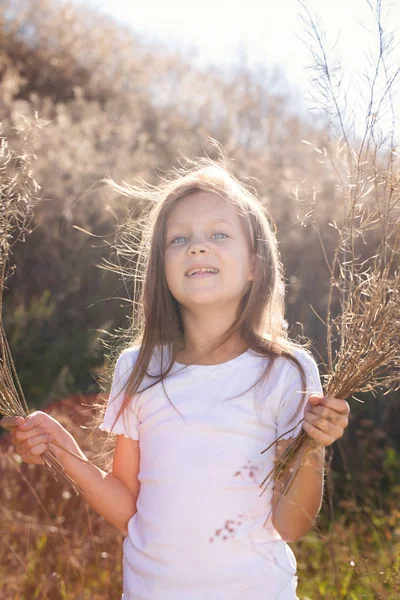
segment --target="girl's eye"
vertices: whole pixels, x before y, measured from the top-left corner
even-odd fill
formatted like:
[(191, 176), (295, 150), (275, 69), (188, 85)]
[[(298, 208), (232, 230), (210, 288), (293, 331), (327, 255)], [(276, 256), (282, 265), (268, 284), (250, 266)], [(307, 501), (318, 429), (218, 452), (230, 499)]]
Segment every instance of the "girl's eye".
[[(182, 236), (180, 237), (178, 237), (173, 240), (172, 239), (172, 243), (179, 243), (179, 239), (180, 240), (188, 239), (186, 237)], [(226, 237), (227, 237), (227, 235), (221, 232), (218, 232), (214, 234), (214, 236), (218, 235), (222, 235)]]

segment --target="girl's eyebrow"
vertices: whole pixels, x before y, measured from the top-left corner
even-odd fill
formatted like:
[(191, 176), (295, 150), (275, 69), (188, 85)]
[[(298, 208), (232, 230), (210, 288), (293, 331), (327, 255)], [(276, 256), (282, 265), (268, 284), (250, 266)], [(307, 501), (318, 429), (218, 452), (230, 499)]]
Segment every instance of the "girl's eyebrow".
[[(167, 227), (168, 230), (175, 228), (182, 228), (186, 227), (190, 224), (186, 222), (176, 222)], [(209, 224), (215, 224), (220, 223), (228, 225), (232, 225), (231, 222), (225, 219), (221, 218), (222, 219), (215, 219), (209, 222)]]

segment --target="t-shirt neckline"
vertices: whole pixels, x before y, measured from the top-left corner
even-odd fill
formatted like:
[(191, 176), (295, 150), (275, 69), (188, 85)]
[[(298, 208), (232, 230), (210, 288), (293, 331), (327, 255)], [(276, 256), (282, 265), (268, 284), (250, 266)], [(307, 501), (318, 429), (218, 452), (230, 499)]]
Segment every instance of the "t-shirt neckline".
[(206, 365), (192, 364), (188, 365), (175, 361), (174, 364), (179, 367), (183, 367), (192, 368), (196, 367), (196, 369), (204, 371), (210, 370), (211, 371), (218, 370), (233, 366), (239, 363), (250, 355), (250, 351), (248, 348), (247, 350), (234, 358), (224, 362), (211, 365)]

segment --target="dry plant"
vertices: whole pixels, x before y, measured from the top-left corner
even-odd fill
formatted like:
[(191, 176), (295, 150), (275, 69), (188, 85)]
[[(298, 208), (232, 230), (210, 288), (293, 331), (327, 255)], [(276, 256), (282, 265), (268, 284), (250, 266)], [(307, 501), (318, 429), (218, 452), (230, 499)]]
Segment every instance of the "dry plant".
[[(387, 65), (386, 55), (391, 47), (394, 37), (386, 38), (382, 24), (382, 1), (377, 0), (375, 7), (367, 0), (379, 34), (379, 54), (369, 92), (365, 133), (359, 144), (351, 144), (345, 122), (345, 115), (340, 108), (341, 79), (335, 87), (335, 77), (341, 71), (337, 66), (333, 71), (328, 64), (323, 39), (315, 20), (303, 2), (299, 0), (306, 13), (304, 20), (309, 27), (308, 33), (316, 40), (317, 49), (312, 51), (316, 69), (321, 76), (315, 81), (322, 94), (322, 108), (330, 116), (335, 115), (339, 134), (336, 138), (336, 146), (328, 142), (322, 148), (314, 147), (325, 167), (331, 170), (336, 177), (337, 196), (342, 202), (342, 223), (329, 223), (337, 232), (338, 240), (332, 259), (329, 263), (315, 214), (318, 192), (314, 190), (311, 201), (300, 197), (299, 188), (294, 191), (296, 198), (308, 206), (305, 219), (309, 219), (317, 232), (330, 276), (327, 315), (325, 321), (312, 309), (326, 327), (328, 365), (324, 363), (323, 390), (324, 395), (345, 399), (353, 397), (355, 393), (383, 391), (383, 395), (400, 389), (400, 287), (399, 254), (400, 246), (399, 189), (400, 177), (398, 160), (399, 156), (394, 143), (394, 119), (392, 99), (392, 89), (400, 70), (391, 73)], [(303, 429), (275, 462), (274, 468), (261, 483), (260, 488), (271, 479), (282, 480), (284, 473), (290, 472), (279, 496), (287, 494), (303, 463), (304, 456), (314, 441)], [(392, 128), (388, 136), (377, 139), (378, 115), (386, 98), (390, 102), (393, 117)], [(362, 251), (367, 236), (371, 236), (370, 243), (376, 250), (372, 256), (362, 257)], [(376, 84), (382, 67), (385, 85), (381, 96), (377, 99)], [(262, 452), (267, 450), (294, 427), (283, 434)]]
[[(44, 127), (45, 123), (35, 115), (35, 121), (24, 119), (25, 124), (17, 129), (18, 134), (23, 136), (23, 155), (18, 155), (16, 151), (10, 148), (6, 137), (0, 133), (0, 311), (0, 414), (6, 417), (13, 417), (20, 416), (25, 418), (29, 415), (29, 410), (15, 367), (3, 325), (2, 313), (4, 284), (10, 273), (15, 271), (15, 266), (10, 268), (10, 256), (12, 247), (20, 239), (25, 242), (25, 234), (30, 233), (29, 227), (31, 223), (36, 205), (40, 202), (39, 194), (40, 188), (32, 174), (32, 160), (36, 158), (31, 148), (32, 138)], [(77, 494), (81, 491), (79, 487), (69, 476), (53, 451), (49, 448), (43, 455), (44, 462), (57, 481), (57, 473), (63, 476), (71, 485)], [(83, 461), (83, 459), (56, 441), (50, 443), (58, 446)]]

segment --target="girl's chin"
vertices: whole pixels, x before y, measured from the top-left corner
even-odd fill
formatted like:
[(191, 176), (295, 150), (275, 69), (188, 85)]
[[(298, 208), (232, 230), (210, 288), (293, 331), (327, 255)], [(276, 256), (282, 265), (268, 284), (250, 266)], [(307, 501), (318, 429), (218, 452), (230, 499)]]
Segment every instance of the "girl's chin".
[(181, 297), (177, 299), (178, 303), (184, 307), (190, 308), (195, 305), (205, 305), (216, 306), (220, 305), (222, 309), (226, 309), (228, 303), (233, 302), (233, 298), (230, 298), (225, 295), (221, 296), (215, 294), (205, 293), (200, 293), (196, 294), (193, 294), (189, 296)]

